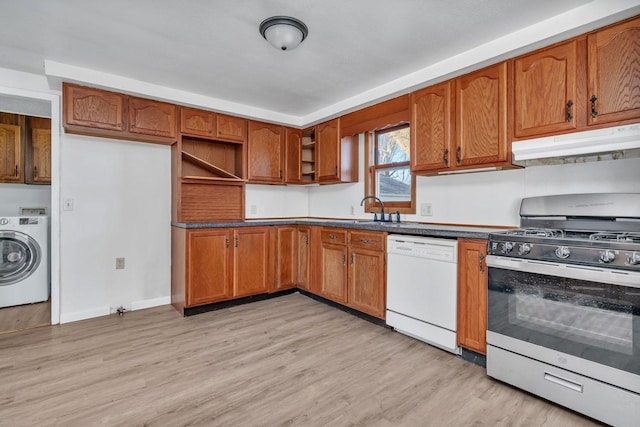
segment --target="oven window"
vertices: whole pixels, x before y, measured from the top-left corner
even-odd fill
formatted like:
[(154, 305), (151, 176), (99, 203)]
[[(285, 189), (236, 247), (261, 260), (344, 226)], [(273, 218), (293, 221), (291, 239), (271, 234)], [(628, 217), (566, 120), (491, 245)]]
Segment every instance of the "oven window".
[(544, 275), (489, 267), (488, 318), (488, 329), (494, 332), (573, 355), (640, 375), (640, 289)]

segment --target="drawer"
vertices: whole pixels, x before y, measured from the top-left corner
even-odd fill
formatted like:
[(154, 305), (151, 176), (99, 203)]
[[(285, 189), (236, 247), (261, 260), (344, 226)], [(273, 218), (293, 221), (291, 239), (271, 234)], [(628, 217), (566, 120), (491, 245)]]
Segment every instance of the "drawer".
[(356, 247), (365, 248), (367, 249), (385, 251), (385, 233), (379, 232), (359, 231), (355, 231), (351, 230), (350, 233), (350, 237), (349, 242), (351, 246)]
[(347, 241), (347, 230), (336, 229), (330, 228), (322, 228), (321, 233), (321, 239), (323, 243), (328, 243), (346, 245)]

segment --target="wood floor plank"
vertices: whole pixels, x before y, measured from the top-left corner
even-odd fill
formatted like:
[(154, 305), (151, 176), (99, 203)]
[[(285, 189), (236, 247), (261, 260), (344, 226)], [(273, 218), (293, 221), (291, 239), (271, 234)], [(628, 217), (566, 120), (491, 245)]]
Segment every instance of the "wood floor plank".
[(62, 425), (235, 426), (486, 426), (579, 426), (598, 425), (594, 421), (487, 377), (484, 369), (445, 352), (296, 293), (290, 295), (184, 318), (168, 306), (66, 324), (0, 335), (0, 426)]

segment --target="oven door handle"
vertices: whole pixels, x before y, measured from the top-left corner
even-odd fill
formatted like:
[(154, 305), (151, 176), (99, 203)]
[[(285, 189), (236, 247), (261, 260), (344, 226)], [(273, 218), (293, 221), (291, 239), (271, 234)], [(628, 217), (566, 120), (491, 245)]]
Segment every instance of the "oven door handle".
[(560, 277), (630, 287), (640, 289), (640, 272), (593, 267), (542, 261), (527, 260), (490, 255), (486, 259), (486, 264), (489, 269), (496, 268)]

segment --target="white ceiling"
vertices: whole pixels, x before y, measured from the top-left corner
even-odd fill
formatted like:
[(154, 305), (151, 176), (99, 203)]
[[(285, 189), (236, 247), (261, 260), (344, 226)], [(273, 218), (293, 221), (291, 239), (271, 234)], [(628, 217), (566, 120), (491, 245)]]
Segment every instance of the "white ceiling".
[[(496, 48), (496, 55), (503, 55), (514, 48), (509, 39), (520, 30), (545, 23), (547, 29), (556, 22), (560, 32), (572, 28), (566, 22), (581, 11), (587, 11), (582, 23), (596, 22), (592, 17), (636, 13), (640, 1), (618, 0), (215, 0), (19, 0), (0, 0), (0, 67), (45, 75), (45, 60), (61, 66), (63, 70), (88, 69), (102, 75), (149, 83), (184, 94), (197, 94), (202, 106), (239, 111), (246, 107), (245, 114), (266, 117), (270, 113), (294, 124), (315, 120), (411, 89), (416, 83), (451, 70), (457, 58), (482, 46)], [(261, 20), (274, 15), (289, 15), (305, 21), (310, 35), (296, 50), (284, 52), (274, 49), (258, 33)], [(492, 53), (486, 49), (478, 57), (457, 63), (463, 65), (491, 60)], [(549, 38), (555, 32), (546, 30), (539, 38)], [(450, 67), (436, 68), (449, 60)], [(158, 97), (172, 98), (159, 92)]]

